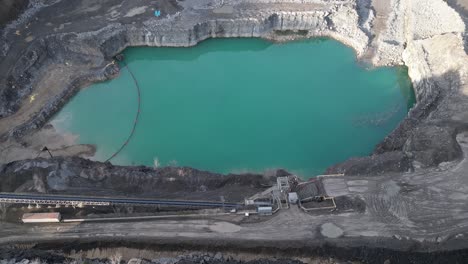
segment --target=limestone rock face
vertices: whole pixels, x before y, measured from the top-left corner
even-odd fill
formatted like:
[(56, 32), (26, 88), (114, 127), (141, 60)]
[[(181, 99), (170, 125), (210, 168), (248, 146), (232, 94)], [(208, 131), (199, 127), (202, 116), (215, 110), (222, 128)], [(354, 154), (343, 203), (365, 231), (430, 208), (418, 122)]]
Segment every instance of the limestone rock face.
[(461, 33), (465, 32), (465, 25), (460, 16), (456, 12), (456, 11), (449, 7), (446, 2), (437, 0), (418, 0), (414, 1), (411, 1), (411, 14), (408, 18), (409, 26), (413, 28), (413, 39), (417, 40), (429, 38), (431, 37), (448, 33)]

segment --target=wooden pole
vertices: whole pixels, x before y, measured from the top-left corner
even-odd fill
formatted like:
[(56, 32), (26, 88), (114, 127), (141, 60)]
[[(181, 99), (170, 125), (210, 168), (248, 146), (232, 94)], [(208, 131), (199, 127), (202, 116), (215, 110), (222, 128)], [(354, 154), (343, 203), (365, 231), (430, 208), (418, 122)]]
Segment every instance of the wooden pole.
[(49, 154), (52, 159), (53, 157), (51, 153), (47, 147), (46, 146), (41, 150), (43, 151), (47, 151)]

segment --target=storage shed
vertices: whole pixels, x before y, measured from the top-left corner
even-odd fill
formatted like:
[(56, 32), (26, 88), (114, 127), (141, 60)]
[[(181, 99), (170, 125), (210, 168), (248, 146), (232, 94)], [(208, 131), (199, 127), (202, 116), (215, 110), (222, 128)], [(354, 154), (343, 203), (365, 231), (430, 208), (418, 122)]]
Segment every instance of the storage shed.
[(258, 216), (259, 215), (272, 215), (272, 211), (273, 211), (271, 206), (259, 206), (257, 209)]
[(56, 223), (60, 222), (61, 218), (61, 217), (60, 213), (57, 213), (54, 212), (50, 213), (24, 213), (22, 219), (23, 223)]
[(288, 195), (288, 200), (290, 204), (296, 204), (298, 201), (298, 194), (295, 192), (290, 192)]

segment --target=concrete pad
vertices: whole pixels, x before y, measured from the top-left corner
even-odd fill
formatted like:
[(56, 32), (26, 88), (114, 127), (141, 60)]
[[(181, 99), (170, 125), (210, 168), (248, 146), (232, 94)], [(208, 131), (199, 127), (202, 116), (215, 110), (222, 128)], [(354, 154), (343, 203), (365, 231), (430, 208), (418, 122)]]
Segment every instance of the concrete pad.
[(212, 231), (220, 233), (233, 233), (237, 232), (241, 230), (241, 227), (237, 225), (227, 222), (216, 222), (216, 223), (210, 226), (209, 229)]
[(331, 238), (337, 238), (343, 235), (343, 230), (339, 227), (332, 223), (326, 223), (321, 226), (321, 234), (326, 237)]
[(368, 183), (368, 181), (366, 180), (350, 180), (352, 181), (347, 181), (347, 185), (350, 186), (363, 185), (367, 185)]
[(347, 184), (346, 184), (344, 179), (340, 178), (340, 179), (335, 178), (333, 179), (324, 179), (322, 182), (326, 192), (328, 196), (340, 196), (349, 194), (349, 192)]
[(348, 191), (355, 192), (363, 193), (365, 192), (369, 189), (368, 188), (367, 186), (360, 186), (358, 187), (351, 187), (347, 188), (350, 190)]

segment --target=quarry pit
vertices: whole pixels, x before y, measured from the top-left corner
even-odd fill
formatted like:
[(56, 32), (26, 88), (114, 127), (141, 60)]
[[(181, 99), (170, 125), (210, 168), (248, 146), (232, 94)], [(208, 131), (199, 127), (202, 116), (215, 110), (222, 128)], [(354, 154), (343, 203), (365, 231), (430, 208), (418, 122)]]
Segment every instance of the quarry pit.
[[(16, 15), (12, 14), (0, 30), (0, 191), (41, 194), (147, 197), (162, 197), (168, 199), (218, 199), (224, 193), (226, 200), (241, 201), (274, 185), (276, 178), (291, 175), (287, 171), (277, 170), (264, 175), (220, 174), (190, 168), (170, 167), (118, 166), (86, 159), (96, 150), (90, 145), (78, 145), (46, 124), (80, 89), (94, 83), (115, 78), (121, 69), (113, 62), (125, 48), (136, 46), (171, 47), (189, 47), (209, 38), (257, 37), (279, 42), (318, 37), (333, 38), (353, 48), (359, 61), (373, 67), (405, 65), (415, 91), (416, 103), (407, 116), (368, 156), (352, 158), (329, 167), (323, 174), (345, 176), (322, 176), (320, 180), (322, 194), (337, 199), (337, 210), (320, 213), (308, 213), (293, 205), (268, 218), (245, 220), (214, 216), (208, 218), (152, 220), (137, 222), (93, 223), (35, 226), (25, 226), (12, 221), (2, 222), (0, 230), (1, 255), (15, 257), (23, 247), (46, 258), (75, 257), (77, 249), (86, 257), (109, 258), (89, 252), (96, 248), (124, 248), (137, 250), (126, 255), (129, 259), (147, 245), (155, 252), (205, 251), (215, 253), (248, 255), (260, 251), (259, 257), (272, 260), (274, 256), (308, 262), (305, 258), (330, 256), (339, 259), (376, 263), (427, 263), (428, 259), (441, 264), (466, 260), (468, 182), (466, 161), (468, 117), (467, 47), (466, 28), (468, 4), (463, 0), (324, 1), (265, 0), (123, 1), (111, 0), (99, 1), (32, 0)], [(56, 155), (50, 159), (45, 152), (36, 157), (45, 144)], [(65, 248), (57, 255), (49, 255), (59, 242)], [(18, 207), (1, 207), (7, 214)], [(138, 213), (146, 214), (149, 210), (137, 209)]]

